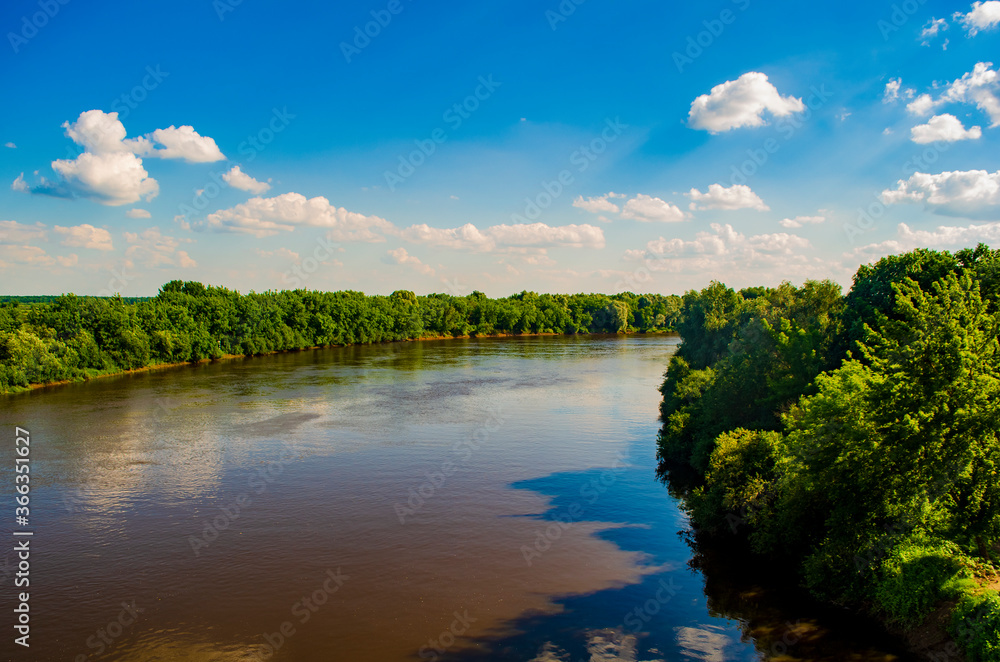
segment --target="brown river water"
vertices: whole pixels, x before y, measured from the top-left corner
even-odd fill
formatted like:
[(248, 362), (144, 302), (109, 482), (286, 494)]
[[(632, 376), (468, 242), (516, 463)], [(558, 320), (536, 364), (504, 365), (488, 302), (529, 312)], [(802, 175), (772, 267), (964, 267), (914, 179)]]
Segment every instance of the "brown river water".
[(94, 660), (201, 662), (475, 660), (564, 661), (909, 660), (896, 641), (868, 622), (814, 605), (791, 586), (775, 589), (735, 560), (697, 553), (680, 533), (688, 529), (687, 518), (655, 474), (658, 383), (679, 338), (630, 336), (469, 339), (327, 349), (178, 368), (49, 388), (0, 398), (7, 460), (1, 466), (7, 506), (0, 535), (13, 541), (14, 425), (31, 431), (30, 649), (13, 645), (16, 558), (12, 550), (2, 554), (4, 659), (84, 662)]

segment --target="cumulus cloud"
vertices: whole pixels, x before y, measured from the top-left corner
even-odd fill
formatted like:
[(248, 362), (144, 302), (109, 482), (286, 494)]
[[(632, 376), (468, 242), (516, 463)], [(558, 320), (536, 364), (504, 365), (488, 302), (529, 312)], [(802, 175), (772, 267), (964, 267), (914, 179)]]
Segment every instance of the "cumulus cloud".
[(948, 142), (980, 138), (982, 133), (980, 126), (974, 126), (967, 130), (958, 118), (950, 114), (934, 115), (926, 124), (916, 126), (911, 129), (911, 140), (916, 143), (923, 144), (939, 141)]
[(1000, 171), (990, 173), (984, 170), (942, 172), (938, 174), (914, 173), (908, 180), (899, 180), (895, 189), (886, 189), (879, 195), (884, 204), (914, 203), (923, 203), (926, 209), (941, 215), (979, 218), (996, 215), (1000, 209)]
[[(788, 233), (776, 233), (747, 236), (735, 230), (732, 225), (711, 224), (711, 231), (698, 232), (692, 240), (662, 237), (648, 242), (644, 249), (625, 251), (624, 260), (643, 262), (643, 269), (653, 272), (662, 272), (696, 274), (702, 279), (706, 272), (714, 273), (745, 274), (750, 271), (775, 273), (776, 268), (784, 279), (791, 273), (799, 273), (807, 277), (817, 277), (826, 270), (801, 253), (812, 246), (807, 239)], [(759, 276), (754, 276), (754, 281), (758, 281)]]
[(96, 109), (83, 112), (74, 123), (64, 122), (65, 135), (83, 148), (83, 153), (73, 159), (60, 159), (52, 162), (52, 167), (62, 180), (58, 182), (51, 182), (42, 177), (36, 185), (28, 185), (20, 175), (11, 186), (14, 190), (58, 197), (82, 197), (92, 199), (102, 204), (115, 206), (135, 203), (142, 199), (149, 200), (159, 194), (158, 182), (145, 170), (141, 157), (181, 159), (191, 162), (209, 162), (225, 159), (212, 138), (199, 135), (191, 126), (171, 127), (156, 130), (145, 136), (126, 138), (126, 130), (116, 112), (107, 113)]
[(405, 248), (399, 247), (399, 248), (387, 250), (386, 261), (391, 264), (408, 265), (418, 272), (425, 275), (434, 275), (435, 271), (433, 268), (425, 264), (415, 256), (409, 255)]
[(643, 194), (639, 194), (625, 204), (621, 214), (623, 218), (646, 222), (656, 221), (661, 222), (679, 222), (687, 219), (687, 215), (678, 207), (659, 198)]
[(549, 226), (543, 223), (496, 225), (481, 230), (470, 223), (457, 228), (434, 228), (424, 224), (411, 226), (398, 232), (399, 236), (413, 243), (473, 252), (512, 251), (527, 249), (545, 249), (555, 247), (590, 248), (603, 248), (605, 244), (603, 231), (598, 227), (590, 225)]
[(239, 165), (235, 165), (231, 170), (223, 174), (222, 177), (225, 182), (234, 188), (250, 192), (256, 195), (262, 194), (271, 188), (270, 184), (265, 182), (261, 182), (248, 175), (242, 171)]
[(196, 262), (184, 251), (178, 249), (182, 243), (192, 243), (191, 239), (179, 239), (163, 235), (156, 226), (139, 233), (124, 232), (124, 237), (129, 245), (125, 253), (125, 267), (134, 268), (137, 263), (150, 267), (171, 266), (185, 268), (189, 268), (197, 266)]
[(906, 106), (907, 111), (911, 114), (917, 116), (926, 116), (934, 109), (935, 103), (931, 95), (924, 93), (917, 97)]
[(778, 223), (784, 228), (793, 229), (801, 228), (809, 224), (819, 224), (825, 222), (826, 218), (823, 216), (797, 216), (793, 218), (785, 218)]
[(394, 228), (391, 223), (377, 216), (368, 216), (332, 205), (327, 198), (320, 196), (309, 199), (298, 193), (291, 192), (269, 198), (255, 197), (231, 208), (217, 211), (208, 215), (202, 224), (194, 224), (196, 229), (206, 229), (221, 232), (236, 232), (250, 234), (257, 237), (264, 237), (291, 231), (296, 227), (319, 227), (329, 229), (328, 238), (338, 241), (356, 241), (377, 242), (385, 240), (384, 233), (392, 232)]
[(149, 211), (142, 209), (136, 208), (127, 211), (126, 214), (127, 217), (135, 219), (146, 218), (151, 218), (151, 214)]
[(573, 206), (592, 213), (618, 213), (620, 209), (617, 204), (611, 202), (611, 199), (618, 198), (625, 198), (625, 195), (611, 192), (601, 196), (586, 198), (579, 196), (573, 201)]
[(181, 159), (193, 163), (208, 163), (222, 160), (226, 158), (213, 139), (207, 136), (202, 136), (191, 126), (185, 125), (178, 127), (172, 125), (164, 129), (158, 129), (149, 134), (149, 139), (160, 147), (147, 149), (142, 155), (165, 159)]
[(1000, 24), (1000, 1), (996, 0), (988, 0), (985, 2), (975, 1), (972, 6), (972, 11), (966, 14), (958, 12), (952, 16), (961, 23), (966, 30), (969, 36), (975, 36), (979, 31), (993, 28)]
[(157, 181), (149, 176), (140, 159), (130, 152), (114, 152), (98, 154), (89, 152), (85, 152), (73, 160), (57, 160), (52, 163), (52, 167), (62, 178), (73, 192), (106, 205), (113, 206), (132, 204), (142, 199), (149, 201), (159, 193), (159, 187)]
[(766, 111), (775, 116), (784, 116), (805, 110), (802, 100), (791, 96), (782, 97), (765, 74), (757, 72), (747, 72), (734, 81), (728, 81), (712, 88), (709, 94), (697, 97), (692, 104), (689, 113), (689, 124), (692, 128), (706, 130), (713, 134), (741, 127), (759, 127), (768, 124), (762, 115)]
[(728, 210), (751, 209), (766, 211), (770, 208), (746, 185), (734, 185), (728, 188), (718, 184), (711, 184), (704, 194), (694, 187), (685, 195), (692, 200), (689, 206), (691, 210), (717, 209)]
[(694, 239), (689, 241), (676, 238), (667, 240), (662, 237), (647, 243), (646, 255), (660, 256), (665, 255), (725, 255), (737, 252), (754, 251), (769, 253), (788, 254), (797, 249), (808, 248), (811, 244), (807, 239), (786, 233), (761, 234), (748, 237), (737, 231), (729, 224), (711, 224), (712, 232), (698, 232)]
[(925, 116), (937, 108), (952, 103), (972, 104), (990, 117), (992, 128), (1000, 125), (1000, 73), (992, 68), (992, 62), (978, 62), (972, 70), (948, 85), (940, 96), (936, 100), (929, 94), (922, 94), (908, 104), (907, 109), (912, 115)]
[(152, 145), (146, 136), (126, 140), (126, 129), (119, 119), (117, 112), (106, 113), (96, 109), (83, 112), (74, 123), (65, 122), (61, 125), (65, 130), (65, 135), (89, 152), (101, 154), (124, 152), (141, 154), (152, 149)]
[(50, 267), (54, 266), (71, 267), (78, 263), (78, 256), (74, 254), (67, 256), (50, 256), (41, 247), (28, 245), (10, 245), (0, 244), (0, 268), (6, 268), (14, 264), (18, 264), (34, 266), (45, 266)]
[(426, 224), (414, 225), (399, 231), (400, 236), (410, 242), (438, 247), (477, 252), (486, 252), (496, 249), (496, 243), (494, 239), (471, 223), (455, 228), (435, 228)]
[(16, 144), (12, 142), (6, 142), (5, 145), (6, 148), (15, 149), (17, 148)]
[(846, 255), (852, 257), (863, 255), (873, 258), (906, 252), (918, 248), (930, 248), (943, 249), (973, 246), (981, 242), (996, 245), (1000, 240), (1000, 221), (982, 224), (973, 224), (966, 226), (940, 226), (933, 230), (912, 230), (906, 223), (900, 223), (897, 228), (897, 238), (860, 247)]
[(0, 244), (19, 244), (39, 239), (43, 240), (48, 239), (43, 224), (37, 223), (33, 225), (24, 224), (11, 220), (0, 221)]
[(89, 224), (83, 224), (78, 226), (65, 227), (57, 225), (53, 228), (56, 233), (63, 235), (62, 245), (80, 247), (104, 251), (113, 250), (113, 244), (111, 235), (107, 230), (95, 227)]

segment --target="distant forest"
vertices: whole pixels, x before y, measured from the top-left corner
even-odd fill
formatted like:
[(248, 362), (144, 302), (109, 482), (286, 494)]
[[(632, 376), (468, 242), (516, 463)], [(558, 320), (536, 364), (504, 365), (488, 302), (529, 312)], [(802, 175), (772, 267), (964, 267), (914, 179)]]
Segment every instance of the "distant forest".
[(719, 283), (685, 295), (678, 330), (684, 342), (670, 363), (663, 383), (659, 451), (663, 472), (686, 502), (700, 536), (722, 536), (797, 572), (799, 579), (821, 599), (867, 611), (903, 629), (943, 625), (953, 639), (930, 652), (932, 659), (955, 659), (961, 650), (970, 662), (1000, 661), (1000, 436), (1000, 253), (984, 245), (954, 253), (917, 250), (860, 267), (846, 296), (830, 281), (735, 291)]
[(368, 296), (360, 292), (276, 291), (244, 294), (195, 282), (172, 281), (163, 286), (155, 298), (96, 297), (68, 295), (48, 297), (0, 297), (0, 392), (23, 390), (31, 384), (78, 380), (160, 364), (191, 362), (237, 355), (249, 356), (319, 346), (360, 344), (437, 337), (554, 333), (558, 334), (650, 332), (673, 330), (680, 319), (682, 298), (676, 296), (621, 294), (610, 296), (598, 294), (555, 295), (526, 292), (494, 300), (477, 291), (463, 297), (441, 294), (422, 296), (401, 289), (388, 296)]

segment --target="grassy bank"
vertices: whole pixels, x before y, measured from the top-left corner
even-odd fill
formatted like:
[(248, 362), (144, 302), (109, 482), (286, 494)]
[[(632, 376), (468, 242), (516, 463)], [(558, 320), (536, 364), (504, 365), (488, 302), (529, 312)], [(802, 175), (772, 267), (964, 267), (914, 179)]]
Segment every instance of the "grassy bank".
[(674, 328), (680, 309), (680, 297), (625, 293), (611, 296), (596, 294), (554, 295), (525, 292), (502, 299), (490, 299), (478, 291), (464, 297), (440, 294), (419, 297), (408, 291), (398, 291), (389, 296), (368, 296), (358, 292), (317, 292), (304, 290), (242, 294), (230, 290), (176, 281), (166, 284), (155, 298), (131, 300), (63, 295), (23, 304), (17, 300), (0, 303), (0, 393), (30, 389), (34, 386), (76, 381), (173, 365), (310, 348), (440, 338), (549, 334), (661, 332)]
[(1000, 659), (1000, 598), (996, 591), (1000, 553), (1000, 351), (1000, 253), (983, 246), (954, 253), (919, 250), (860, 268), (846, 297), (832, 282), (807, 282), (803, 287), (751, 288), (737, 292), (718, 283), (685, 296), (679, 328), (684, 344), (672, 359), (662, 386), (660, 460), (675, 475), (700, 535), (741, 538), (756, 553), (795, 570), (802, 584), (820, 599), (867, 612), (913, 637), (915, 648), (937, 628), (947, 633), (926, 646), (936, 654), (950, 647), (975, 662)]

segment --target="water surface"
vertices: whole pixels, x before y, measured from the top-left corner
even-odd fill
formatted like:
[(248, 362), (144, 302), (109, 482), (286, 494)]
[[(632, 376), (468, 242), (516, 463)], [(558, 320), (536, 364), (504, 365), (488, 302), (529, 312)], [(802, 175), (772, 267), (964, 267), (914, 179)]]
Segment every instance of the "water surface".
[[(713, 573), (711, 563), (692, 563), (692, 548), (681, 535), (688, 521), (655, 475), (658, 383), (679, 338), (633, 336), (451, 340), (317, 350), (111, 378), (1, 398), (5, 430), (16, 424), (31, 430), (33, 467), (32, 648), (12, 659), (245, 661), (260, 660), (630, 660), (904, 660), (897, 644), (862, 622), (812, 607), (796, 593), (770, 591), (734, 558)], [(3, 466), (5, 486), (14, 483), (8, 462)]]

